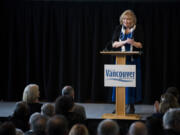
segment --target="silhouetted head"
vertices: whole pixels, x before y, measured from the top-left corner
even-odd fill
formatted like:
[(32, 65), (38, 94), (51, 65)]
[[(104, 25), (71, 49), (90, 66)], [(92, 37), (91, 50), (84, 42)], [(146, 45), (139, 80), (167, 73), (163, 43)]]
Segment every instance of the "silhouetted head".
[(119, 133), (119, 128), (118, 124), (114, 121), (110, 119), (106, 119), (106, 120), (101, 121), (98, 126), (97, 129), (97, 134), (100, 135), (118, 135)]
[(57, 98), (55, 102), (55, 114), (64, 114), (62, 115), (66, 114), (71, 111), (74, 105), (74, 102), (72, 97), (70, 96), (61, 96)]
[(63, 135), (67, 134), (68, 127), (68, 123), (66, 119), (63, 115), (56, 115), (52, 117), (48, 120), (47, 125), (47, 135)]
[(68, 96), (72, 96), (74, 100), (74, 88), (71, 86), (65, 86), (62, 90), (62, 96), (66, 96), (64, 95)]
[(138, 121), (133, 123), (130, 125), (129, 132), (128, 130), (129, 135), (147, 135), (148, 133), (146, 125), (142, 122)]

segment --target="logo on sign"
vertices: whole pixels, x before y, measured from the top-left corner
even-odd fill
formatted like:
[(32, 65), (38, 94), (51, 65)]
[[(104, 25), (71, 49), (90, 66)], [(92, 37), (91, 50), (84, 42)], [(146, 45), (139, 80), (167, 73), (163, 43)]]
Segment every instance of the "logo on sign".
[(105, 73), (106, 71), (106, 75), (109, 81), (110, 80), (114, 80), (122, 82), (132, 82), (135, 78), (135, 72), (128, 72), (118, 71), (106, 69)]
[(105, 86), (110, 86), (115, 87), (119, 86), (120, 87), (136, 87), (136, 66), (134, 65), (105, 65), (104, 72), (105, 80), (104, 80), (105, 82)]

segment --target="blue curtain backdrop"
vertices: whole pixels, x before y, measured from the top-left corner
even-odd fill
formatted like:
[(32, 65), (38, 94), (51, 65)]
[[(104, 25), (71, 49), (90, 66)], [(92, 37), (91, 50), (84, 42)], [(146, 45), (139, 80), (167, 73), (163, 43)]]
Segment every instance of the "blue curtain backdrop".
[(23, 89), (29, 83), (37, 83), (40, 87), (40, 100), (49, 101), (54, 101), (59, 94), (62, 87), (67, 84), (72, 85), (75, 89), (75, 100), (81, 102), (111, 102), (111, 88), (104, 88), (104, 64), (113, 63), (113, 58), (110, 56), (102, 56), (99, 52), (103, 50), (107, 44), (111, 39), (113, 31), (119, 23), (119, 15), (126, 9), (133, 9), (138, 19), (138, 24), (142, 26), (145, 38), (142, 58), (142, 78), (143, 98), (142, 103), (153, 103), (164, 91), (169, 86), (177, 86), (180, 90), (180, 83), (178, 82), (180, 74), (180, 58), (179, 47), (180, 40), (179, 36), (180, 26), (180, 3), (172, 1), (166, 2), (144, 1), (130, 1), (126, 2), (110, 1), (103, 2), (87, 1), (34, 1), (27, 0), (15, 1), (8, 0), (3, 2), (3, 9), (1, 31), (3, 35), (1, 42), (1, 55), (2, 63), (0, 93), (0, 99), (7, 101), (16, 101), (21, 100)]

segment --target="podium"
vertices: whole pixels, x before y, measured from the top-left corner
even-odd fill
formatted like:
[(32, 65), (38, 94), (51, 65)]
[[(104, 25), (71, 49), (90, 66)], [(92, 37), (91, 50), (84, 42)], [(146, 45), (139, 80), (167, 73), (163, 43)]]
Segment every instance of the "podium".
[[(136, 114), (126, 114), (125, 107), (125, 87), (116, 87), (116, 108), (115, 108), (116, 110), (115, 114), (107, 113), (103, 114), (102, 117), (102, 118), (111, 119), (122, 119), (135, 120), (139, 120), (140, 118), (140, 116)], [(142, 54), (138, 51), (129, 51), (125, 52), (117, 51), (101, 51), (100, 53), (104, 55), (109, 55), (116, 56), (116, 64), (125, 65), (126, 63), (126, 56), (138, 55)]]

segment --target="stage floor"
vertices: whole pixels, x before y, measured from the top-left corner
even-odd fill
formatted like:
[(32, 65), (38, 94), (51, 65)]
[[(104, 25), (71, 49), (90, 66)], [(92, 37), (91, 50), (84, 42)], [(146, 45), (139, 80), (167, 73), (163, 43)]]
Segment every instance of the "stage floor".
[[(115, 105), (113, 104), (108, 104), (92, 103), (77, 103), (83, 105), (85, 107), (86, 113), (88, 119), (101, 119), (101, 116), (105, 113), (113, 113), (111, 112), (115, 109)], [(137, 104), (139, 105), (135, 105), (135, 111), (136, 109), (135, 113), (141, 116), (141, 119), (144, 120), (153, 113), (153, 105), (151, 105)], [(13, 111), (15, 106), (15, 102), (0, 102), (0, 115), (1, 119), (3, 117), (7, 117), (12, 114)]]

